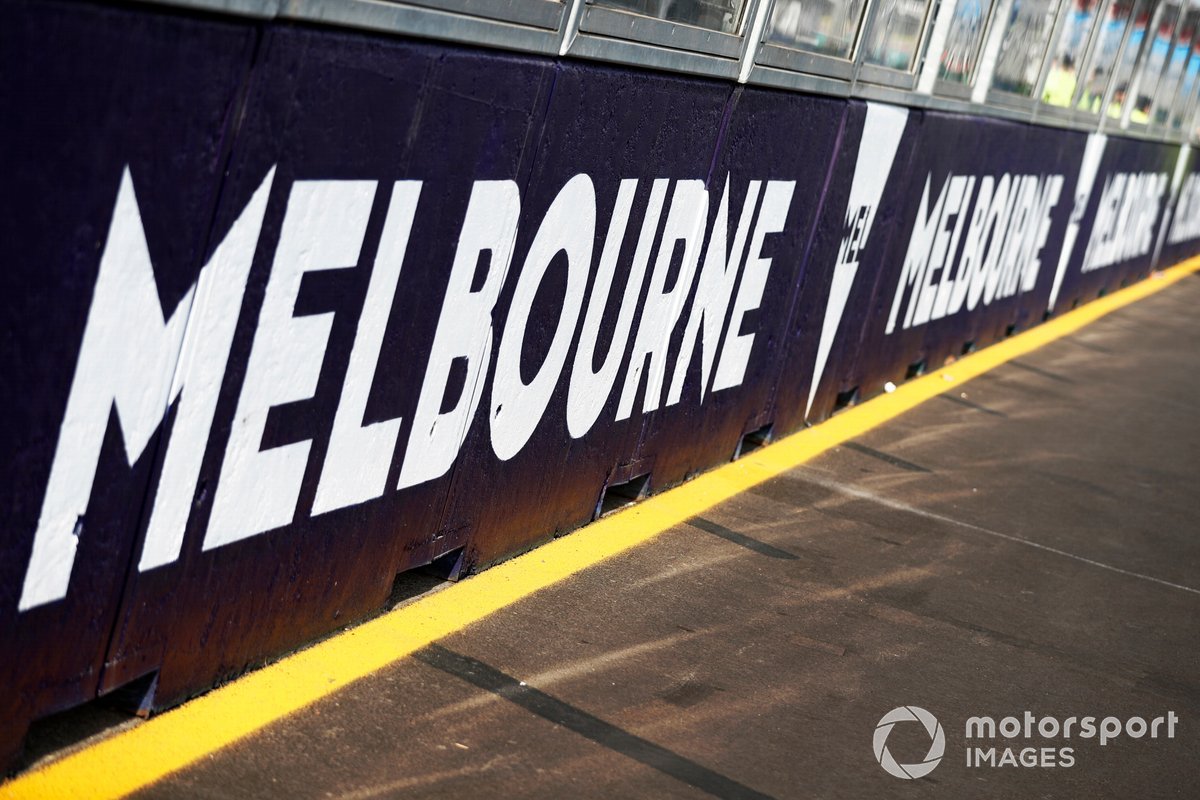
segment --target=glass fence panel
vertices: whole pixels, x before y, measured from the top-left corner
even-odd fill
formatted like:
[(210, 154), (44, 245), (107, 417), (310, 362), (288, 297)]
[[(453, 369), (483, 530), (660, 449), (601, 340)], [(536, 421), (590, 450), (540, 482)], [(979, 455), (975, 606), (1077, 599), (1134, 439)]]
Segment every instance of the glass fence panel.
[(873, 15), (873, 23), (864, 43), (863, 54), (863, 63), (904, 71), (911, 71), (915, 64), (927, 11), (932, 0), (878, 0)]
[(594, 5), (630, 12), (674, 22), (736, 35), (740, 30), (742, 17), (747, 0), (593, 0)]
[(777, 0), (772, 15), (766, 38), (766, 42), (804, 51), (844, 59), (852, 59), (866, 4), (865, 0)]
[(1060, 107), (1070, 107), (1078, 82), (1078, 74), (1101, 3), (1097, 0), (1072, 0), (1065, 11), (1058, 38), (1051, 50), (1051, 60), (1042, 95), (1042, 101), (1047, 104)]
[(938, 66), (938, 77), (944, 81), (961, 84), (969, 84), (974, 74), (986, 29), (990, 4), (989, 0), (956, 0)]
[(995, 89), (1022, 96), (1032, 96), (1037, 83), (1048, 39), (1051, 35), (1058, 6), (1057, 0), (1012, 0), (1007, 18), (994, 73), (992, 85)]

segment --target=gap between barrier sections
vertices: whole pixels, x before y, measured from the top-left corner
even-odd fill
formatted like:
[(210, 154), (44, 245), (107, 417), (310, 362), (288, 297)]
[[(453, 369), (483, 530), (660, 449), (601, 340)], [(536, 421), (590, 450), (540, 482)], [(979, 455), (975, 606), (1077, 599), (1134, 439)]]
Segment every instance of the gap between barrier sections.
[(817, 425), (791, 435), (513, 559), (284, 658), (122, 733), (0, 784), (0, 796), (7, 798), (119, 798), (149, 785), (414, 652), (539, 591), (643, 543), (742, 492), (779, 475), (979, 375), (1063, 337), (1116, 310), (1151, 295), (1200, 270), (1199, 256), (1024, 332), (901, 385), (896, 390), (850, 408)]

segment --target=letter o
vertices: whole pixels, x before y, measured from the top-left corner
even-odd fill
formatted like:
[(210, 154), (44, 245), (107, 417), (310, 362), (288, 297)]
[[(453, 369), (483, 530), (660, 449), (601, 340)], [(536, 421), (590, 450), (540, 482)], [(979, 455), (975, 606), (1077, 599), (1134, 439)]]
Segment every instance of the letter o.
[[(591, 262), (596, 218), (596, 202), (594, 186), (588, 174), (577, 174), (565, 184), (547, 211), (529, 249), (513, 296), (498, 353), (491, 397), (490, 430), (493, 450), (499, 459), (508, 460), (517, 454), (528, 441), (545, 411), (563, 369), (581, 310)], [(527, 385), (521, 379), (520, 363), (527, 324), (536, 294), (553, 259), (561, 251), (566, 253), (568, 267), (567, 286), (554, 335), (545, 358), (533, 380)]]
[[(1007, 243), (1011, 219), (1019, 194), (1021, 182), (1020, 178), (1009, 181), (1009, 175), (1005, 174), (997, 187), (992, 206), (989, 210), (988, 222), (994, 233), (987, 254), (983, 295), (982, 299), (985, 306), (990, 305), (996, 294), (1003, 269), (1002, 259), (1004, 247)], [(1000, 207), (995, 216), (992, 212)]]

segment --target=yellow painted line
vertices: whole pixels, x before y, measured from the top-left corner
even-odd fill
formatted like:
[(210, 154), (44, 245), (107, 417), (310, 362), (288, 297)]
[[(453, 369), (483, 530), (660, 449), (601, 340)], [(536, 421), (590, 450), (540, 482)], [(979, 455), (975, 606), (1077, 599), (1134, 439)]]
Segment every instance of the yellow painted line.
[(644, 542), (747, 489), (779, 475), (863, 433), (968, 380), (1075, 331), (1113, 311), (1162, 290), (1200, 268), (1200, 256), (989, 347), (800, 432), (498, 566), (294, 654), (128, 730), (1, 785), (0, 795), (14, 800), (26, 798), (117, 798), (143, 788), (410, 654), (532, 594)]

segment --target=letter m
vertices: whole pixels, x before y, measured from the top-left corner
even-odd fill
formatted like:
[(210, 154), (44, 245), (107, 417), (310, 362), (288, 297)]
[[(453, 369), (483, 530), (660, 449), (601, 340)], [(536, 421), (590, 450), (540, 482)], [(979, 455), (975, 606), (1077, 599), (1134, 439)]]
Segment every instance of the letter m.
[(891, 309), (885, 333), (890, 335), (894, 330), (898, 312), (906, 289), (909, 289), (907, 309), (903, 328), (908, 328), (911, 323), (933, 242), (942, 213), (949, 176), (943, 186), (933, 211), (929, 214), (930, 180), (931, 176), (927, 175), (919, 207)]
[(180, 543), (245, 287), (275, 169), (271, 170), (198, 277), (168, 317), (162, 308), (129, 168), (122, 175), (46, 489), (18, 607), (22, 611), (65, 598), (112, 408), (116, 413), (129, 465), (135, 464), (162, 423), (167, 407), (182, 395), (147, 535), (146, 552), (176, 534)]
[(966, 721), (965, 732), (965, 738), (995, 738), (996, 734), (996, 725), (994, 720), (990, 717), (971, 717)]

